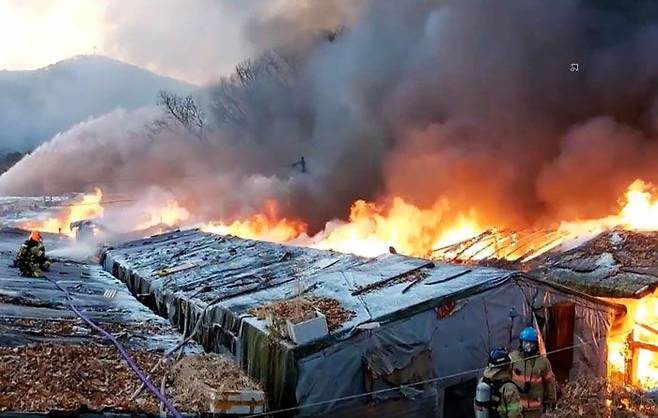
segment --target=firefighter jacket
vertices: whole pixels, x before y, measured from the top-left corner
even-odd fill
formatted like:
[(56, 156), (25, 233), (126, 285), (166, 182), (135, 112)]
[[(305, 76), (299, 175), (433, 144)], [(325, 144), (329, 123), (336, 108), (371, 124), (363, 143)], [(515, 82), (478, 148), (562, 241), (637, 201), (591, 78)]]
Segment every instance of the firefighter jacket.
[(15, 263), (23, 275), (32, 276), (36, 277), (41, 276), (41, 268), (47, 268), (49, 264), (48, 260), (45, 254), (45, 247), (41, 241), (27, 240), (22, 244), (17, 253)]
[(499, 401), (496, 410), (499, 418), (523, 418), (522, 409), (522, 404), (519, 389), (516, 384), (512, 381), (509, 373), (509, 369), (503, 368), (495, 368), (487, 367), (483, 374), (483, 379), (487, 379), (492, 387), (492, 401)]
[(512, 361), (512, 378), (521, 391), (521, 397), (524, 411), (530, 412), (535, 411), (542, 412), (545, 403), (555, 403), (556, 399), (556, 381), (549, 361), (544, 355), (534, 355), (526, 358), (518, 350), (511, 353), (510, 357)]

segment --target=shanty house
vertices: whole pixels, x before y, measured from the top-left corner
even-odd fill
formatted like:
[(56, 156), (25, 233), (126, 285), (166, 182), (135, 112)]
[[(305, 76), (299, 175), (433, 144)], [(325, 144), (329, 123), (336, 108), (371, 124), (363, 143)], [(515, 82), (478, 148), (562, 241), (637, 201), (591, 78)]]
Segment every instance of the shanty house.
[(560, 284), (594, 296), (625, 305), (628, 311), (627, 315), (619, 318), (613, 325), (612, 334), (609, 340), (609, 359), (611, 376), (623, 379), (626, 383), (639, 384), (648, 388), (658, 387), (658, 251), (658, 232), (636, 232), (617, 230), (603, 233), (579, 246), (568, 251), (552, 254), (542, 261), (531, 273), (545, 280)]
[[(243, 368), (266, 388), (270, 409), (292, 408), (289, 415), (311, 416), (358, 417), (470, 417), (476, 380), (486, 363), (488, 350), (494, 346), (516, 347), (518, 330), (534, 322), (542, 327), (548, 350), (559, 349), (561, 354), (555, 367), (561, 376), (606, 375), (606, 337), (615, 317), (624, 314), (624, 308), (515, 271), (435, 263), (421, 259), (389, 254), (370, 259), (339, 253), (215, 235), (191, 230), (160, 235), (106, 249), (102, 259), (103, 267), (128, 284), (129, 289), (188, 333), (194, 332), (205, 348), (232, 354)], [(280, 304), (301, 299), (316, 301), (329, 329), (316, 328), (314, 338), (296, 343), (292, 340), (299, 337), (275, 327), (275, 316), (287, 310)], [(264, 318), (258, 312), (274, 306), (280, 307)]]

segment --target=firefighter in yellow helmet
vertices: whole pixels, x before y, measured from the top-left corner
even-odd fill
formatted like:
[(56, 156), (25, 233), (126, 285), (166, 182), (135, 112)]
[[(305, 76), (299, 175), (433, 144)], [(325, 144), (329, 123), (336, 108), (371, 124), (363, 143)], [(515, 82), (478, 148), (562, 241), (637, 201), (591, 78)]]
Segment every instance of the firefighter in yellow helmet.
[(519, 389), (512, 380), (511, 375), (511, 360), (507, 350), (501, 347), (490, 350), (488, 366), (484, 371), (483, 376), (478, 383), (476, 390), (475, 405), (475, 418), (523, 418), (522, 406)]
[(549, 410), (554, 407), (556, 400), (556, 380), (549, 360), (539, 353), (539, 340), (537, 332), (533, 327), (526, 327), (521, 332), (519, 338), (521, 346), (520, 350), (512, 352), (510, 356), (512, 361), (512, 377), (514, 381), (521, 390), (521, 396), (523, 407), (523, 417), (528, 418), (540, 418), (544, 410)]
[(39, 231), (32, 231), (28, 239), (22, 244), (17, 253), (14, 264), (19, 270), (21, 275), (31, 277), (42, 277), (43, 275), (42, 271), (49, 271), (50, 263), (47, 258), (41, 235)]

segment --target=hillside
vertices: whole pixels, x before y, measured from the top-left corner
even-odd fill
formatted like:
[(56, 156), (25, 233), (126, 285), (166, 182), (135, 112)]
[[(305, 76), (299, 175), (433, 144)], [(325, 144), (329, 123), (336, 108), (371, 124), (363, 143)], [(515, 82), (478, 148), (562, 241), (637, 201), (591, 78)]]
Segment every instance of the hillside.
[(118, 107), (133, 109), (154, 103), (159, 90), (166, 90), (182, 94), (191, 91), (195, 86), (156, 74), (138, 67), (98, 55), (86, 55), (74, 57), (40, 69), (25, 71), (0, 71), (0, 152), (26, 151), (47, 140), (57, 133), (80, 121), (106, 113)]

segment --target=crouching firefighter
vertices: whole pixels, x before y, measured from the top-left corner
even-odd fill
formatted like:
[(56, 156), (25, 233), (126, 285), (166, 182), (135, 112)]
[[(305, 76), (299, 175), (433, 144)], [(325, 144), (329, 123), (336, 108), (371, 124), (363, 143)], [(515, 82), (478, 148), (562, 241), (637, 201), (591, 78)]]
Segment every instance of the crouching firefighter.
[(45, 249), (40, 232), (36, 231), (33, 231), (25, 242), (21, 246), (18, 251), (13, 265), (18, 268), (21, 274), (21, 275), (31, 277), (42, 277), (43, 275), (42, 271), (49, 271), (50, 263), (46, 256)]
[(525, 327), (519, 335), (520, 345), (520, 350), (512, 352), (510, 356), (512, 360), (512, 377), (514, 381), (521, 390), (521, 396), (525, 418), (540, 418), (543, 411), (554, 409), (556, 398), (556, 380), (549, 360), (543, 355), (539, 353), (539, 340), (537, 332), (534, 327)]
[(511, 375), (511, 359), (506, 349), (498, 347), (491, 350), (489, 354), (489, 359), (488, 366), (485, 370), (476, 388), (475, 407), (475, 418), (523, 418), (522, 406), (519, 389), (512, 380)]

